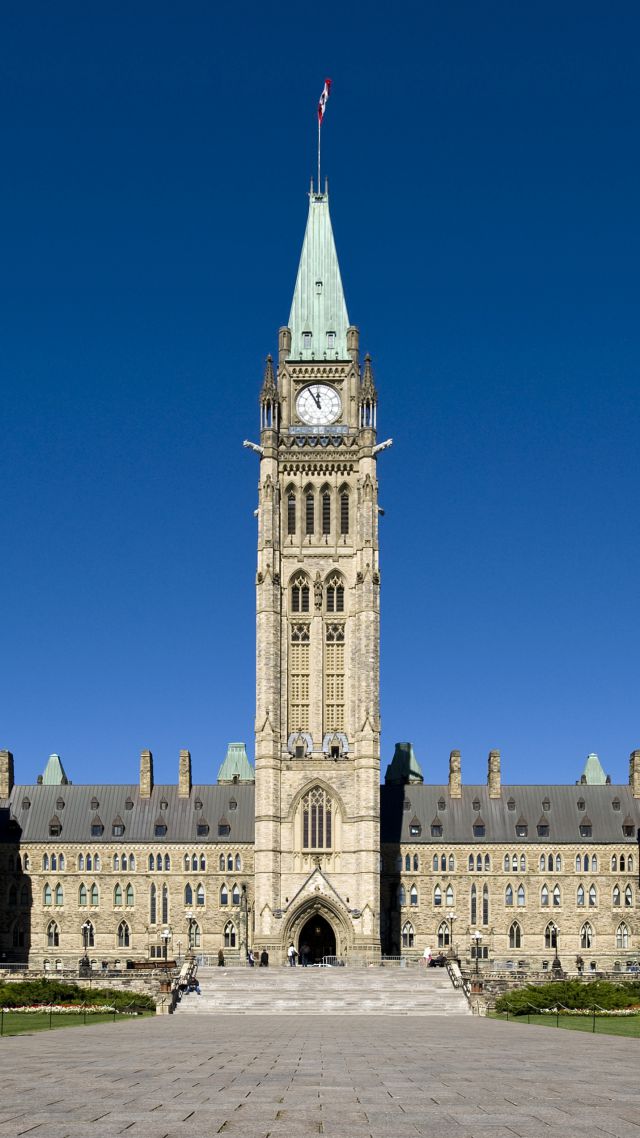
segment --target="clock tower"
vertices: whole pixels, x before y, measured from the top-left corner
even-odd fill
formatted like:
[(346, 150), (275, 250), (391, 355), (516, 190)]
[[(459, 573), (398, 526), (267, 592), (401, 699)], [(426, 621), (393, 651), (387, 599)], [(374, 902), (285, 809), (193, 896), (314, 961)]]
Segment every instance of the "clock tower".
[(256, 694), (255, 942), (281, 959), (290, 942), (312, 961), (325, 956), (363, 958), (380, 952), (380, 792), (378, 493), (376, 468), (376, 395), (370, 359), (360, 362), (358, 329), (349, 323), (330, 217), (328, 192), (318, 193), (311, 186), (307, 224), (288, 325), (279, 330), (277, 366), (268, 356), (260, 399), (261, 430), (258, 516)]

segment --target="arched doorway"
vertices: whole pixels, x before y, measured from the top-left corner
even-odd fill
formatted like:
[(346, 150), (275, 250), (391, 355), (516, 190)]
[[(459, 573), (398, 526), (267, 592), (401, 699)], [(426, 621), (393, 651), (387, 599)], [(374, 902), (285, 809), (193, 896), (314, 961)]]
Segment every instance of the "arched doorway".
[(298, 949), (301, 965), (305, 954), (309, 964), (320, 963), (324, 956), (336, 956), (336, 937), (333, 929), (329, 922), (317, 912), (305, 923), (300, 932), (298, 943)]

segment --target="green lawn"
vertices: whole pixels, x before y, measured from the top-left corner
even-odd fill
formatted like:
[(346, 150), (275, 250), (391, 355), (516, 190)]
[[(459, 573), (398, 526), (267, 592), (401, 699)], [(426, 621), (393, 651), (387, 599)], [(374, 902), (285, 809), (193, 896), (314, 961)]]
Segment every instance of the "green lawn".
[[(61, 1014), (53, 1013), (50, 1017), (48, 1012), (38, 1013), (27, 1013), (5, 1012), (2, 1017), (2, 1034), (7, 1035), (13, 1035), (21, 1033), (31, 1033), (64, 1027), (85, 1025), (85, 1015), (81, 1010), (79, 1013)], [(135, 1020), (139, 1016), (122, 1015), (116, 1014), (115, 1019), (113, 1013), (102, 1013), (94, 1014), (86, 1013), (86, 1024), (90, 1025), (111, 1022), (127, 1022)]]
[[(509, 1015), (509, 1022), (524, 1024), (530, 1023), (549, 1027), (556, 1027), (592, 1033), (594, 1026), (594, 1022), (592, 1017), (560, 1015), (557, 1021), (555, 1015), (541, 1015), (531, 1012), (530, 1017)], [(596, 1017), (595, 1021), (595, 1033), (640, 1038), (640, 1015), (624, 1017)], [(491, 1013), (491, 1018), (506, 1021), (508, 1016), (504, 1013)]]

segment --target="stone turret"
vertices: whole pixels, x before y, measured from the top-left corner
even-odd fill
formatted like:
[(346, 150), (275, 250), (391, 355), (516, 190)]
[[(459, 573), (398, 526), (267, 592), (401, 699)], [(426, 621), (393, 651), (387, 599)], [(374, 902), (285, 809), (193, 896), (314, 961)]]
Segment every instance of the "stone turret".
[(141, 798), (150, 798), (153, 788), (154, 783), (153, 770), (153, 757), (151, 751), (147, 750), (142, 750), (140, 757), (140, 788), (139, 792)]
[(449, 769), (449, 794), (451, 798), (462, 798), (461, 764), (461, 754), (459, 750), (454, 750), (450, 752)]
[(191, 765), (191, 756), (189, 750), (180, 750), (179, 757), (178, 798), (189, 798), (191, 791), (192, 784)]
[(499, 750), (493, 750), (489, 752), (488, 761), (488, 786), (490, 798), (500, 798), (501, 794), (501, 758)]
[(7, 750), (0, 750), (0, 799), (9, 799), (14, 785), (14, 763), (13, 754)]
[(255, 783), (255, 773), (249, 761), (244, 743), (230, 743), (224, 760), (218, 772), (218, 783)]
[(633, 750), (630, 755), (629, 782), (634, 798), (640, 798), (640, 750)]

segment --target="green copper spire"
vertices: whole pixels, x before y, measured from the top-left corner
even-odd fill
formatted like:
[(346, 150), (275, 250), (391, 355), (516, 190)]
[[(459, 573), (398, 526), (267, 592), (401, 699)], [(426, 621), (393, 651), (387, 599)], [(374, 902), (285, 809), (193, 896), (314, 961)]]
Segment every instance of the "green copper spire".
[(423, 783), (424, 779), (422, 771), (410, 742), (400, 742), (396, 744), (393, 758), (386, 771), (385, 782), (391, 784)]
[(65, 785), (69, 782), (59, 755), (54, 753), (50, 755), (43, 774), (42, 779), (43, 785)]
[(255, 783), (255, 773), (248, 759), (245, 743), (229, 743), (226, 756), (218, 772), (218, 783)]
[(325, 183), (325, 194), (315, 193), (312, 186), (309, 196), (309, 213), (289, 320), (291, 335), (291, 348), (290, 359), (316, 360), (331, 359), (345, 360), (349, 358), (347, 350), (347, 330), (349, 323), (329, 211), (328, 191)]

